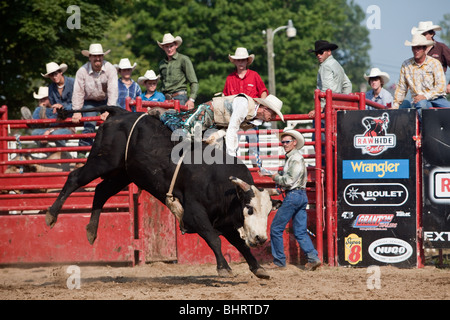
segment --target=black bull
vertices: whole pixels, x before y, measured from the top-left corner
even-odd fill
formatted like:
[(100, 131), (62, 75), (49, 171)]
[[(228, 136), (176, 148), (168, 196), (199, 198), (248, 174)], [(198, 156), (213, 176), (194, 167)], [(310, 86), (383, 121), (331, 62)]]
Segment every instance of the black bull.
[[(86, 228), (89, 242), (93, 244), (96, 238), (100, 214), (103, 206), (108, 199), (133, 182), (140, 188), (145, 190), (164, 203), (177, 165), (171, 158), (173, 149), (178, 143), (171, 140), (172, 132), (158, 119), (150, 115), (143, 116), (137, 121), (143, 113), (132, 113), (117, 107), (105, 107), (91, 108), (90, 111), (109, 112), (108, 119), (100, 126), (86, 164), (82, 167), (71, 172), (59, 196), (46, 213), (46, 222), (51, 228), (55, 225), (59, 211), (71, 193), (99, 177), (104, 180), (96, 186), (90, 221)], [(186, 233), (198, 233), (206, 242), (214, 252), (217, 262), (217, 269), (220, 276), (228, 276), (232, 274), (230, 268), (221, 251), (221, 241), (218, 235), (223, 235), (232, 245), (236, 247), (246, 260), (252, 272), (258, 277), (270, 278), (252, 254), (247, 244), (254, 245), (261, 244), (268, 239), (266, 233), (268, 213), (273, 209), (269, 191), (255, 188), (252, 176), (246, 166), (236, 158), (231, 159), (225, 152), (212, 148), (215, 153), (214, 159), (218, 159), (217, 154), (224, 159), (222, 163), (205, 164), (202, 156), (202, 164), (181, 164), (172, 193), (181, 205), (183, 213), (180, 225)], [(245, 238), (251, 231), (248, 225), (255, 221), (257, 215), (263, 218), (264, 234), (253, 235), (251, 240)], [(184, 162), (191, 157), (190, 163), (194, 163), (195, 152), (187, 153)], [(201, 151), (211, 146), (200, 144)], [(189, 146), (194, 149), (195, 142)], [(255, 198), (264, 199), (256, 202)]]

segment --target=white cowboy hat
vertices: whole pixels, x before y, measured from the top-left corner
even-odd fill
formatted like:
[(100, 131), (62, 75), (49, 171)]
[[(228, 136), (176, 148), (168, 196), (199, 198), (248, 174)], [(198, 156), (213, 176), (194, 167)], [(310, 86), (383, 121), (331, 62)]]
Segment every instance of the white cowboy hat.
[(141, 85), (143, 85), (145, 81), (150, 80), (157, 80), (161, 77), (158, 75), (157, 77), (153, 70), (147, 70), (144, 76), (140, 77), (139, 77), (137, 82)]
[(411, 47), (418, 46), (430, 46), (435, 44), (436, 43), (432, 40), (427, 40), (426, 37), (421, 34), (417, 34), (417, 33), (413, 35), (412, 40), (411, 42), (407, 40), (404, 42), (405, 46), (413, 46)]
[(411, 33), (412, 35), (417, 34), (422, 34), (425, 32), (432, 30), (438, 31), (443, 29), (438, 25), (433, 25), (433, 22), (431, 21), (420, 21), (418, 27), (414, 27), (411, 29)]
[(36, 99), (42, 99), (48, 97), (49, 93), (48, 87), (39, 87), (38, 93), (37, 94), (33, 92), (33, 97)]
[(174, 37), (171, 33), (164, 34), (162, 42), (157, 41), (158, 44), (160, 48), (163, 48), (163, 45), (175, 42), (178, 45), (176, 46), (180, 46), (182, 43), (182, 38), (179, 36)]
[(89, 46), (89, 50), (82, 50), (81, 52), (84, 56), (89, 57), (89, 55), (105, 55), (109, 54), (111, 50), (106, 50), (108, 51), (104, 52), (101, 44), (92, 44)]
[(389, 74), (385, 72), (383, 72), (378, 68), (372, 68), (370, 71), (369, 75), (364, 74), (364, 77), (368, 82), (370, 78), (375, 77), (380, 77), (383, 81), (384, 84), (386, 84), (389, 82), (390, 78)]
[(54, 72), (57, 71), (61, 70), (62, 74), (63, 73), (67, 70), (68, 66), (67, 65), (63, 63), (60, 65), (54, 62), (51, 62), (46, 64), (46, 69), (47, 73), (46, 74), (42, 74), (41, 72), (42, 77), (49, 78), (49, 75)]
[(255, 55), (253, 54), (249, 55), (247, 49), (242, 47), (238, 47), (236, 50), (234, 55), (230, 55), (228, 56), (230, 61), (233, 63), (233, 60), (247, 59), (247, 66), (251, 64), (253, 62)]
[(268, 95), (265, 99), (259, 98), (254, 98), (255, 101), (267, 107), (275, 112), (281, 119), (284, 123), (284, 118), (282, 112), (281, 114), (281, 110), (283, 103), (282, 101), (273, 95)]
[(136, 61), (132, 66), (128, 58), (124, 58), (122, 59), (121, 59), (118, 65), (116, 63), (114, 66), (117, 70), (124, 69), (130, 69), (134, 70), (137, 66)]
[(305, 144), (305, 140), (302, 134), (294, 129), (287, 128), (286, 127), (280, 135), (279, 133), (279, 138), (280, 142), (281, 140), (284, 136), (288, 135), (296, 139), (297, 142), (296, 149), (300, 150), (304, 145)]

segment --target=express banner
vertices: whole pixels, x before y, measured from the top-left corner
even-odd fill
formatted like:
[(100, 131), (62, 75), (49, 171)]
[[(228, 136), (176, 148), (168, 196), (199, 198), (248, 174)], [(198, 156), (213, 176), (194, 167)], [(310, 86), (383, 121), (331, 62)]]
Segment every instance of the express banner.
[(431, 109), (422, 111), (422, 142), (423, 176), (423, 214), (422, 218), (424, 235), (424, 246), (430, 248), (450, 248), (450, 109)]
[(415, 267), (417, 263), (416, 248), (416, 146), (413, 138), (416, 133), (416, 114), (414, 110), (401, 110), (339, 111), (337, 115), (337, 197), (338, 261), (340, 265), (349, 265), (365, 267), (372, 265), (393, 265), (401, 267)]

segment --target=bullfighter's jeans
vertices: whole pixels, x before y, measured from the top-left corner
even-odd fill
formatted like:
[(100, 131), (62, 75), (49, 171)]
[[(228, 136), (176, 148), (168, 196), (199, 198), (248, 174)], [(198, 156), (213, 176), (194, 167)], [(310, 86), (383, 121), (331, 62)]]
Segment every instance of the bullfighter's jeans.
[(274, 258), (274, 264), (278, 266), (286, 266), (286, 257), (284, 252), (283, 233), (291, 218), (293, 221), (293, 227), (294, 235), (302, 250), (306, 255), (309, 263), (315, 262), (319, 260), (318, 255), (307, 232), (307, 214), (306, 210), (307, 202), (307, 198), (306, 191), (299, 189), (287, 193), (282, 205), (278, 210), (271, 225), (270, 231), (272, 254)]

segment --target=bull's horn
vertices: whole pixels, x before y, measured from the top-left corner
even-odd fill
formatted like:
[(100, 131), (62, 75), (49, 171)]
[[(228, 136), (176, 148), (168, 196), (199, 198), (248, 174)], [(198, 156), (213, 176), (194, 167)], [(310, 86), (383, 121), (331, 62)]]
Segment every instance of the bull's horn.
[(233, 176), (230, 176), (229, 178), (231, 182), (238, 186), (244, 191), (246, 192), (250, 190), (251, 188), (251, 186), (245, 182), (238, 178)]

